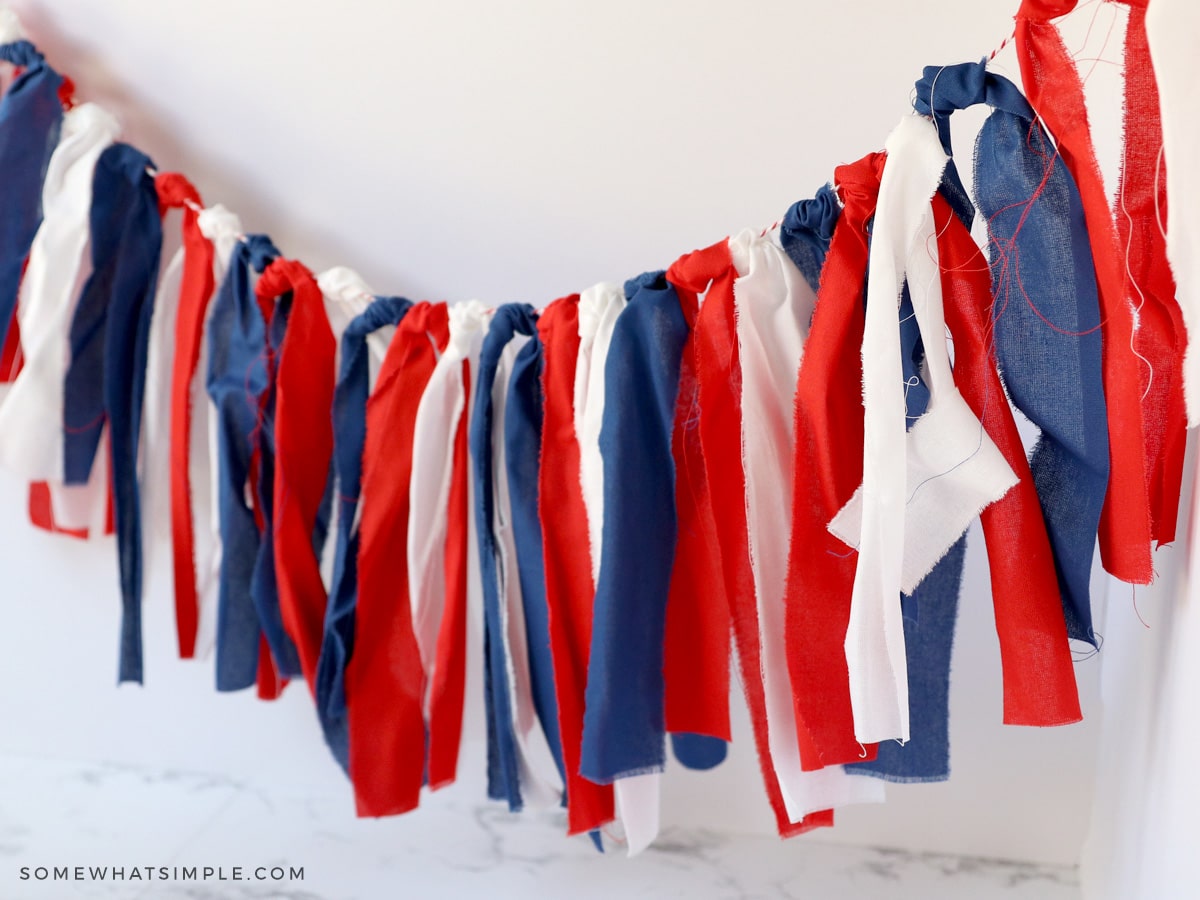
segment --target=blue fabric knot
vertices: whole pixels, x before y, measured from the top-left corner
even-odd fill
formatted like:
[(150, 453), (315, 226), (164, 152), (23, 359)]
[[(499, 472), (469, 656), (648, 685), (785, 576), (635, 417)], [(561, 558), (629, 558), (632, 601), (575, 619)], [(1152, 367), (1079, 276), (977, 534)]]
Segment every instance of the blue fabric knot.
[(252, 234), (245, 237), (244, 244), (247, 262), (257, 273), (262, 273), (273, 260), (281, 256), (280, 252), (266, 234)]
[(841, 213), (841, 207), (834, 189), (828, 184), (821, 187), (812, 198), (798, 201), (789, 208), (781, 224), (780, 233), (781, 245), (815, 292), (819, 289), (820, 274), (836, 225)]
[(24, 39), (0, 45), (0, 59), (18, 67), (29, 68), (44, 63), (44, 57), (30, 41)]

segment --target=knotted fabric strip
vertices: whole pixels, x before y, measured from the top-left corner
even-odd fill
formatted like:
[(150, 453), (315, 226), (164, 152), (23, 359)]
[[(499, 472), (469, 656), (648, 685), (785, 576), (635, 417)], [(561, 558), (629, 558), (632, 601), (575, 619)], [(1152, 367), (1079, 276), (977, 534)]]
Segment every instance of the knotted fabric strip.
[(403, 298), (378, 298), (348, 324), (342, 336), (340, 373), (333, 400), (332, 418), (334, 433), (333, 463), (337, 481), (337, 523), (334, 571), (324, 618), (322, 639), (315, 677), (315, 695), (318, 715), (325, 739), (335, 758), (346, 771), (349, 767), (349, 757), (344, 676), (346, 665), (353, 652), (355, 603), (357, 598), (357, 556), (359, 544), (357, 521), (361, 483), (361, 468), (366, 426), (366, 408), (370, 391), (368, 336), (382, 328), (397, 325), (413, 304)]
[(336, 344), (325, 312), (323, 296), (312, 274), (297, 261), (277, 259), (265, 270), (255, 289), (260, 304), (274, 299), (277, 306), (291, 302), (286, 331), (279, 353), (276, 391), (273, 544), (281, 621), (297, 650), (301, 670), (311, 690), (315, 693), (316, 668), (320, 652), (327, 596), (320, 572), (319, 551), (324, 535), (318, 536), (318, 521), (325, 496), (333, 442), (330, 414), (336, 377)]
[(614, 800), (611, 786), (595, 784), (579, 775), (587, 671), (592, 632), (593, 583), (588, 520), (581, 479), (581, 453), (576, 431), (577, 364), (581, 353), (581, 298), (576, 294), (551, 303), (538, 319), (538, 331), (544, 350), (544, 400), (538, 493), (542, 533), (549, 629), (564, 764), (569, 835), (592, 831), (614, 820)]
[(360, 495), (357, 605), (355, 611), (353, 652), (347, 663), (344, 676), (349, 740), (349, 765), (359, 816), (380, 816), (401, 813), (416, 807), (425, 773), (426, 729), (423, 712), (424, 674), (413, 627), (406, 552), (410, 519), (410, 493), (415, 423), (419, 400), (449, 339), (447, 305), (422, 302), (413, 306), (399, 323), (367, 403)]
[[(474, 469), (476, 527), (484, 603), (485, 695), (488, 730), (488, 789), (490, 798), (504, 800), (514, 812), (529, 802), (540, 807), (560, 801), (562, 783), (545, 763), (550, 744), (539, 742), (533, 698), (532, 676), (516, 538), (507, 462), (506, 422), (512, 397), (509, 384), (516, 376), (518, 355), (536, 333), (536, 312), (527, 304), (504, 304), (494, 314), (481, 350), (479, 374), (468, 440)], [(547, 752), (538, 760), (539, 749)]]
[(470, 542), (469, 467), (467, 436), (473, 381), (472, 370), (478, 366), (480, 350), (492, 314), (476, 300), (448, 307), (449, 342), (438, 360), (420, 399), (414, 425), (410, 523), (407, 544), (408, 569), (414, 631), (425, 676), (423, 707), (429, 734), (428, 783), (432, 790), (455, 781), (463, 723), (466, 681), (469, 611), (481, 608), (481, 597), (469, 598), (470, 585), (479, 581), (468, 574), (477, 567), (476, 543)]
[[(982, 269), (986, 261), (965, 229), (944, 221), (941, 201), (935, 199), (947, 320), (956, 339), (956, 381), (1021, 480), (1015, 490), (983, 513), (1004, 678), (1004, 721), (1011, 724), (1054, 725), (1079, 720), (1079, 701), (1056, 594), (1068, 612), (1067, 621), (1089, 621), (1088, 582), (1107, 465), (1098, 305), (1081, 210), (1068, 172), (1049, 150), (1049, 143), (1014, 84), (977, 64), (927, 68), (917, 87), (917, 108), (946, 123), (953, 111), (981, 102), (994, 107), (981, 132), (974, 180), (991, 238), (994, 314), (980, 308), (988, 290)], [(995, 372), (996, 354), (1014, 401), (1043, 431), (1028, 465)], [(1021, 273), (1044, 270), (1059, 274), (1028, 297)], [(1043, 515), (1034, 515), (1040, 487)], [(1023, 553), (1010, 552), (1015, 540)]]
[(178, 173), (164, 173), (154, 179), (161, 215), (174, 208), (182, 208), (182, 244), (160, 281), (152, 323), (148, 359), (144, 461), (142, 469), (144, 514), (152, 536), (169, 529), (171, 536), (178, 648), (181, 659), (195, 656), (199, 611), (196, 587), (195, 543), (189, 479), (191, 442), (191, 386), (199, 358), (205, 315), (214, 290), (214, 246), (199, 228), (200, 196), (191, 183)]
[(24, 39), (0, 44), (0, 61), (8, 62), (21, 70), (0, 99), (0, 169), (6, 178), (3, 207), (0, 211), (0, 346), (5, 346), (14, 315), (22, 274), (30, 248), (42, 219), (43, 182), (51, 155), (59, 141), (63, 112), (58, 93), (63, 80), (31, 43)]
[[(44, 218), (29, 250), (28, 265), (21, 283), (18, 310), (25, 363), (0, 404), (0, 463), (15, 474), (31, 481), (31, 513), (35, 507), (45, 514), (36, 518), (33, 524), (52, 530), (82, 526), (71, 533), (86, 537), (94, 520), (90, 514), (77, 524), (56, 521), (51, 493), (88, 490), (87, 486), (64, 488), (63, 385), (70, 356), (68, 332), (82, 283), (91, 270), (87, 249), (93, 178), (98, 157), (115, 140), (120, 128), (114, 116), (92, 103), (77, 106), (64, 115), (59, 142), (48, 162), (41, 203)], [(106, 476), (97, 483), (96, 500), (106, 506), (108, 491)]]
[(1145, 376), (1133, 306), (1126, 295), (1121, 249), (1091, 137), (1082, 81), (1059, 31), (1050, 20), (1074, 10), (1078, 0), (1024, 0), (1016, 16), (1015, 37), (1023, 84), (1030, 104), (1055, 140), (1057, 151), (1078, 186), (1091, 247), (1099, 296), (1103, 342), (1102, 353), (1110, 461), (1107, 488), (1099, 525), (1101, 559), (1106, 570), (1119, 579), (1136, 584), (1149, 584), (1152, 578), (1151, 547), (1152, 530), (1147, 480), (1149, 465), (1141, 400)]
[(839, 166), (834, 175), (844, 207), (833, 234), (823, 266), (812, 324), (797, 378), (795, 407), (792, 516), (789, 546), (786, 631), (789, 667), (802, 752), (808, 744), (805, 769), (858, 761), (875, 755), (875, 745), (861, 746), (855, 738), (844, 644), (857, 557), (829, 532), (826, 525), (860, 485), (863, 471), (862, 348), (868, 247), (867, 226), (875, 211), (885, 156), (875, 152), (850, 165)]
[(93, 184), (93, 202), (90, 217), (92, 272), (82, 291), (70, 328), (71, 362), (64, 380), (64, 477), (67, 484), (87, 484), (105, 422), (109, 424), (114, 510), (123, 608), (119, 681), (142, 681), (141, 610), (142, 568), (142, 540), (137, 465), (149, 330), (162, 240), (161, 223), (149, 158), (127, 144), (113, 144), (98, 158)]
[(251, 286), (251, 272), (262, 272), (280, 253), (265, 235), (250, 235), (235, 248), (209, 318), (207, 339), (210, 350), (206, 387), (218, 411), (218, 502), (222, 548), (216, 642), (216, 683), (218, 691), (239, 690), (255, 683), (259, 665), (261, 626), (251, 591), (252, 576), (261, 543), (261, 534), (256, 518), (256, 498), (250, 481), (262, 396), (268, 385), (266, 362), (266, 323)]

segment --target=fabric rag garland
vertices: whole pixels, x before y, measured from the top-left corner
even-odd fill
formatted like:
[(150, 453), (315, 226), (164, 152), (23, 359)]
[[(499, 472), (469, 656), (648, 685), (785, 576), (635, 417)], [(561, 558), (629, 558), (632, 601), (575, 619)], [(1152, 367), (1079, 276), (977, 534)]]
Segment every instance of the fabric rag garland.
[[(1200, 366), (1186, 339), (1197, 331), (1194, 44), (1200, 20), (1177, 0), (1126, 0), (1124, 147), (1116, 201), (1110, 206), (1093, 147), (1080, 76), (1052, 19), (1074, 10), (1076, 0), (1024, 0), (1017, 15), (1016, 44), (1027, 95), (982, 63), (927, 68), (884, 151), (836, 168), (832, 183), (793, 205), (775, 228), (738, 233), (620, 285), (601, 283), (546, 305), (419, 302), (377, 295), (344, 267), (315, 276), (174, 173), (158, 173), (103, 109), (75, 97), (7, 13), (0, 15), (0, 58), (15, 74), (0, 102), (0, 334), (7, 391), (0, 396), (0, 463), (29, 482), (32, 523), (79, 540), (115, 531), (122, 607), (118, 679), (142, 681), (141, 585), (159, 534), (169, 538), (179, 657), (215, 657), (215, 687), (273, 698), (302, 677), (333, 756), (351, 779), (360, 816), (402, 814), (457, 777), (471, 665), (483, 668), (488, 795), (511, 808), (565, 806), (567, 833), (620, 837), (635, 854), (656, 838), (667, 755), (696, 770), (720, 765), (727, 753), (734, 650), (769, 805), (783, 837), (833, 824), (836, 808), (884, 800), (884, 782), (949, 778), (949, 670), (968, 526), (981, 517), (1003, 667), (1004, 722), (1048, 726), (1081, 719), (1068, 639), (1097, 643), (1088, 594), (1096, 536), (1107, 571), (1135, 585), (1151, 580), (1151, 544), (1174, 540), (1187, 424), (1198, 421)], [(966, 190), (950, 136), (954, 111), (986, 104)], [(162, 265), (164, 215), (179, 209), (182, 248)], [(1013, 408), (1039, 431), (1027, 458)], [(977, 209), (987, 246), (971, 238)]]

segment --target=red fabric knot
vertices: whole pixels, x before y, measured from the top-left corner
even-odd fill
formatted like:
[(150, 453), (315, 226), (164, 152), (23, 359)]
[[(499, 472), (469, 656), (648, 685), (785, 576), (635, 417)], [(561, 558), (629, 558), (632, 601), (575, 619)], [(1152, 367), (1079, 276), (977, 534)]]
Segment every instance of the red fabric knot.
[(848, 209), (854, 206), (868, 206), (873, 209), (878, 197), (880, 180), (886, 160), (886, 152), (874, 152), (853, 163), (838, 166), (835, 170), (834, 181), (843, 204)]
[(1015, 18), (1033, 21), (1048, 21), (1065, 15), (1073, 11), (1078, 6), (1078, 0), (1023, 0)]
[(189, 203), (198, 206), (202, 205), (201, 197), (196, 189), (188, 179), (179, 172), (160, 173), (155, 176), (155, 188), (158, 198), (160, 214), (164, 214), (169, 209), (182, 207)]

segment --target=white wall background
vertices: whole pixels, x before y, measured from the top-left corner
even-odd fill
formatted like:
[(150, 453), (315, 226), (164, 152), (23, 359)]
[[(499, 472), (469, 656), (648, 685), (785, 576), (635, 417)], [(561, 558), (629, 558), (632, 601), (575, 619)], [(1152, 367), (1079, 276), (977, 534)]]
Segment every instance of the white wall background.
[[(978, 59), (1009, 35), (1015, 3), (975, 0), (720, 3), (631, 0), (564, 3), (545, 0), (411, 2), (240, 0), (175, 3), (146, 0), (33, 0), (13, 4), (53, 64), (76, 79), (81, 97), (104, 102), (125, 121), (127, 138), (152, 155), (160, 168), (187, 172), (209, 202), (223, 202), (315, 270), (334, 264), (353, 265), (380, 291), (420, 298), (542, 302), (602, 279), (616, 280), (656, 267), (745, 225), (767, 225), (830, 177), (834, 166), (878, 147), (906, 106), (922, 65)], [(165, 554), (155, 557), (146, 594), (147, 686), (115, 688), (118, 606), (114, 555), (108, 542), (83, 545), (38, 533), (24, 521), (24, 487), (0, 477), (4, 626), (0, 631), (0, 755), (131, 762), (228, 773), (241, 778), (341, 790), (341, 775), (325, 752), (306, 692), (296, 686), (276, 705), (212, 692), (210, 664), (176, 662)], [(1087, 722), (1065, 729), (1002, 728), (1000, 670), (981, 542), (972, 534), (954, 662), (952, 709), (953, 780), (945, 785), (890, 787), (887, 807), (840, 811), (838, 827), (811, 838), (1059, 862), (1076, 862), (1089, 815), (1095, 751), (1097, 659), (1077, 664)], [(771, 830), (748, 732), (744, 727), (730, 763), (709, 776), (675, 773), (668, 781), (667, 820), (745, 831)], [(1096, 15), (1088, 47), (1117, 59), (1111, 4), (1096, 3), (1076, 16), (1081, 39)], [(464, 750), (460, 791), (482, 791), (482, 750), (474, 743)], [(1097, 112), (1097, 130), (1116, 136), (1116, 100)], [(1114, 77), (1101, 65), (1089, 87)]]

